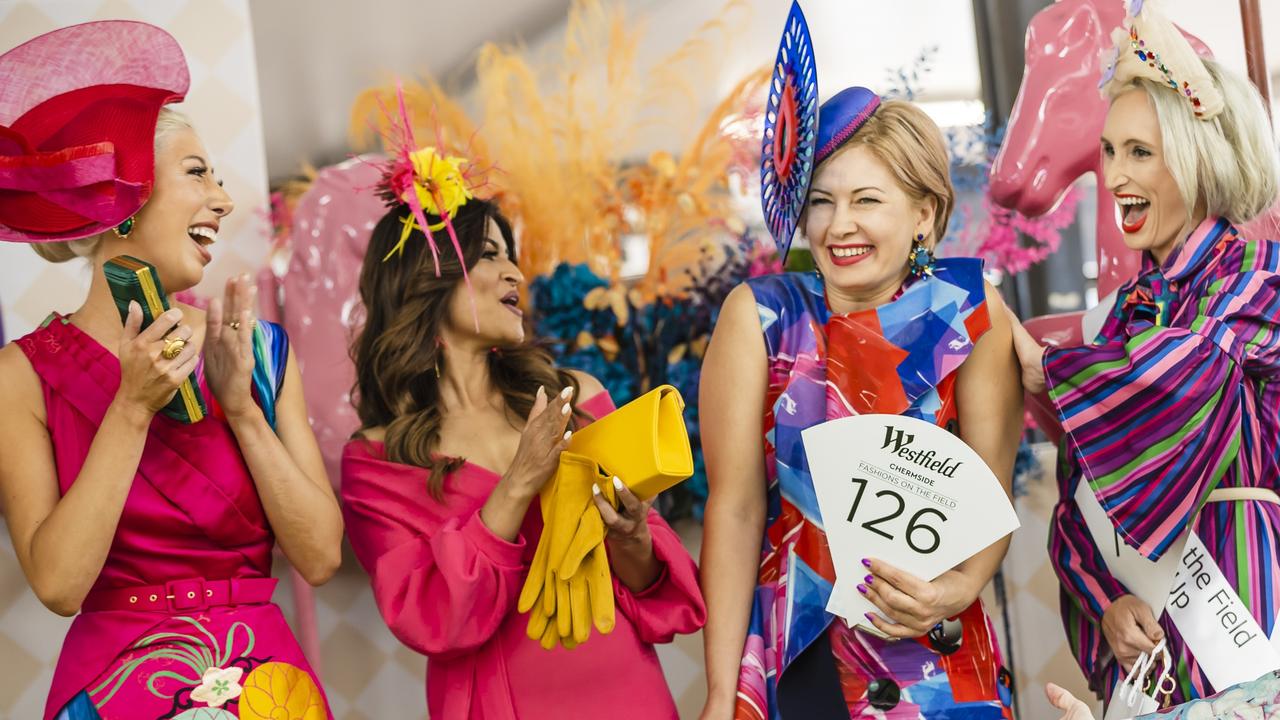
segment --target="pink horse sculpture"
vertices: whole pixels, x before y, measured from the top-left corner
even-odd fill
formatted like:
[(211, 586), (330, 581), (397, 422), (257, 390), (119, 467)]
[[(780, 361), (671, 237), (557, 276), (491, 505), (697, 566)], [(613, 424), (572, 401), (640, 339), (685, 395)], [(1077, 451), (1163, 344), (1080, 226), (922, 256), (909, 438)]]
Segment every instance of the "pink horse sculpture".
[[(1099, 140), (1108, 105), (1098, 90), (1101, 51), (1111, 48), (1111, 32), (1122, 25), (1126, 7), (1122, 0), (1059, 0), (1032, 17), (1025, 38), (1025, 71), (1002, 146), (992, 166), (989, 191), (995, 203), (1032, 217), (1051, 211), (1077, 179), (1087, 172), (1095, 173), (1097, 202), (1096, 233), (1099, 296), (1104, 298), (1138, 272), (1141, 256), (1124, 245), (1113, 199), (1102, 181)], [(1080, 345), (1092, 339), (1083, 337), (1082, 312), (1032, 318), (1024, 324), (1032, 335), (1047, 343), (1057, 345)], [(1028, 397), (1028, 407), (1040, 428), (1055, 441), (1062, 435), (1055, 412), (1046, 396)], [(1243, 230), (1247, 235), (1274, 237), (1280, 222), (1275, 211), (1249, 225)], [(1199, 39), (1183, 31), (1198, 53), (1211, 57), (1212, 53)]]

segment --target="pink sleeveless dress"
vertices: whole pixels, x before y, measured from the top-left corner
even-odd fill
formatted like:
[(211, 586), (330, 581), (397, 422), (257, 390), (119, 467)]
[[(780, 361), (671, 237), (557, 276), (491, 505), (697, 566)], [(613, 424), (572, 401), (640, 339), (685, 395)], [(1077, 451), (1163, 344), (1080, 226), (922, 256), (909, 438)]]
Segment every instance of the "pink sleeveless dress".
[[(273, 535), (242, 454), (228, 425), (213, 412), (203, 420), (189, 426), (160, 415), (155, 417), (106, 562), (64, 641), (45, 709), (44, 720), (116, 719), (253, 720), (260, 718), (330, 719), (325, 698), (279, 608), (270, 601)], [(54, 314), (42, 327), (17, 341), (41, 380), (60, 491), (65, 494), (75, 480), (121, 379), (118, 358), (65, 319)], [(255, 391), (270, 421), (287, 357), (287, 339), (277, 324), (259, 323)], [(211, 398), (200, 367), (197, 372), (202, 390)]]

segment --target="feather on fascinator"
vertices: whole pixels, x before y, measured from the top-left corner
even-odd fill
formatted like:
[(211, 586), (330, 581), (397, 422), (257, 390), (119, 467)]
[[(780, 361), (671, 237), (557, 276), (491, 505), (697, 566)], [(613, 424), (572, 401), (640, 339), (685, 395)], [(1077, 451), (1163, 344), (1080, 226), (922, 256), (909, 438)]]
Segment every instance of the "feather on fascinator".
[[(396, 81), (397, 108), (394, 115), (379, 101), (387, 129), (383, 137), (389, 156), (384, 162), (374, 164), (381, 172), (381, 178), (375, 187), (378, 196), (392, 209), (407, 205), (410, 213), (400, 219), (403, 228), (398, 242), (383, 258), (384, 262), (400, 254), (415, 229), (422, 231), (431, 252), (437, 277), (441, 274), (439, 255), (440, 250), (434, 233), (445, 230), (461, 264), (464, 281), (472, 298), (473, 315), (478, 330), (478, 313), (462, 249), (451, 219), (474, 196), (473, 191), (476, 185), (474, 166), (465, 158), (445, 154), (443, 140), (438, 138), (437, 146), (418, 146), (407, 107), (402, 82)], [(428, 222), (428, 215), (439, 218), (438, 222)]]
[(1211, 120), (1221, 113), (1224, 107), (1223, 98), (1202, 60), (1179, 30), (1160, 9), (1158, 0), (1130, 0), (1124, 26), (1113, 31), (1114, 48), (1105, 52), (1101, 64), (1104, 70), (1099, 86), (1105, 95), (1137, 78), (1147, 78), (1176, 92), (1189, 103), (1198, 119)]

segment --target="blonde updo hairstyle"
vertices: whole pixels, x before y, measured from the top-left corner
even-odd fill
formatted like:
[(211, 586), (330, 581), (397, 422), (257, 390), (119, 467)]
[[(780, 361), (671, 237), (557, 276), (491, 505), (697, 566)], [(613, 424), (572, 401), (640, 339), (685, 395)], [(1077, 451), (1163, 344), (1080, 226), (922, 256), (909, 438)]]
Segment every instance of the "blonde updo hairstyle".
[(1267, 113), (1260, 94), (1247, 78), (1211, 59), (1201, 58), (1209, 74), (1223, 96), (1224, 110), (1212, 120), (1197, 119), (1186, 97), (1167, 86), (1141, 76), (1108, 89), (1110, 100), (1134, 89), (1142, 90), (1150, 100), (1159, 122), (1165, 162), (1180, 191), (1190, 222), (1196, 209), (1201, 206), (1209, 217), (1221, 216), (1236, 224), (1249, 222), (1270, 208), (1280, 191), (1280, 164)]
[[(100, 244), (105, 233), (100, 233), (92, 236), (75, 240), (38, 243), (31, 243), (32, 249), (45, 260), (56, 263), (65, 262), (79, 257), (91, 258)], [(190, 121), (186, 116), (179, 112), (166, 107), (161, 109), (157, 119), (155, 138), (155, 152), (159, 152), (163, 139), (170, 133), (176, 130), (193, 128)]]
[(901, 100), (886, 100), (840, 149), (823, 161), (824, 165), (840, 154), (856, 146), (865, 146), (887, 166), (899, 184), (913, 201), (923, 205), (932, 204), (934, 211), (933, 227), (924, 244), (934, 249), (944, 236), (955, 204), (955, 193), (950, 176), (950, 158), (940, 130), (932, 118), (915, 104)]

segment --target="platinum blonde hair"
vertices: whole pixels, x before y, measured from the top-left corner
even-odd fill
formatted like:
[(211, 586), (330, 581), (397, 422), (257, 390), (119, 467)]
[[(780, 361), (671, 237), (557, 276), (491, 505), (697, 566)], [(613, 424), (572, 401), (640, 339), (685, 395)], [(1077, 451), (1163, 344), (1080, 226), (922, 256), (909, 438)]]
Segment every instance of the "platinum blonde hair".
[(1179, 189), (1190, 219), (1201, 202), (1208, 217), (1221, 216), (1236, 224), (1249, 222), (1271, 207), (1280, 192), (1280, 160), (1261, 96), (1248, 79), (1207, 57), (1203, 62), (1211, 78), (1223, 95), (1223, 111), (1213, 120), (1197, 120), (1187, 99), (1169, 87), (1140, 76), (1108, 89), (1111, 100), (1128, 91), (1140, 89), (1149, 97), (1159, 122), (1165, 162)]

